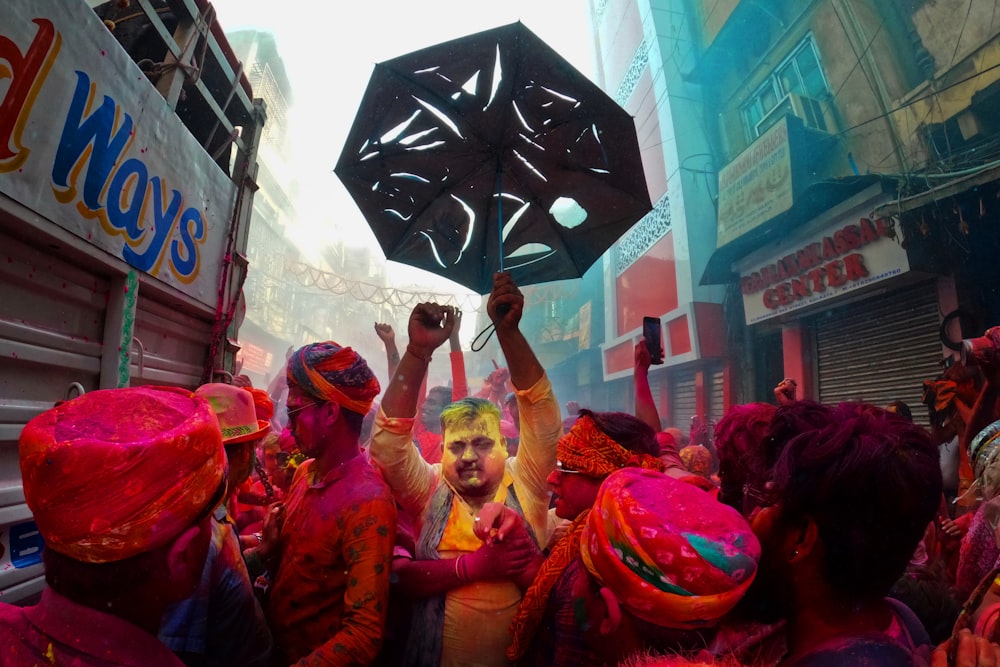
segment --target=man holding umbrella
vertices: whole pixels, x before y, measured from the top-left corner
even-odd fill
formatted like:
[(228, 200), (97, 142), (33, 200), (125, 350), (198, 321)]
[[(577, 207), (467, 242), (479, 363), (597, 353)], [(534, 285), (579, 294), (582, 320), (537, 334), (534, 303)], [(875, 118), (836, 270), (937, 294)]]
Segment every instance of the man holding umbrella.
[[(381, 469), (399, 503), (413, 518), (417, 527), (416, 554), (394, 559), (393, 577), (402, 592), (416, 599), (406, 663), (421, 665), (506, 665), (504, 651), (509, 641), (508, 625), (542, 558), (538, 545), (544, 544), (549, 534), (547, 477), (556, 467), (556, 443), (561, 434), (560, 410), (548, 378), (519, 327), (524, 298), (508, 273), (497, 273), (487, 307), (515, 387), (522, 425), (519, 456), (508, 457), (505, 440), (500, 433), (500, 412), (493, 403), (471, 397), (451, 404), (442, 411), (444, 450), (441, 464), (427, 464), (410, 442), (419, 389), (434, 349), (447, 340), (455, 321), (453, 308), (425, 302), (415, 307), (408, 323), (409, 343), (383, 399), (371, 443), (371, 458)], [(518, 528), (500, 539), (481, 542), (473, 531), (480, 509), (488, 502), (502, 503), (525, 518)]]

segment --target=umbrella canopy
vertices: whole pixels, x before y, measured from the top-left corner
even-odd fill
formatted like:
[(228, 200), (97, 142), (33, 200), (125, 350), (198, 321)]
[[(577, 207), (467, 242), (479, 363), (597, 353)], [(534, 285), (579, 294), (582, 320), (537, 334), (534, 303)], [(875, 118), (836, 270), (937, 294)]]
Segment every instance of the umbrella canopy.
[(578, 277), (651, 208), (632, 118), (613, 100), (520, 22), (428, 47), (376, 65), (335, 170), (373, 230), (388, 259), (427, 269), (484, 294), (491, 289), (493, 272), (507, 269), (520, 285)]

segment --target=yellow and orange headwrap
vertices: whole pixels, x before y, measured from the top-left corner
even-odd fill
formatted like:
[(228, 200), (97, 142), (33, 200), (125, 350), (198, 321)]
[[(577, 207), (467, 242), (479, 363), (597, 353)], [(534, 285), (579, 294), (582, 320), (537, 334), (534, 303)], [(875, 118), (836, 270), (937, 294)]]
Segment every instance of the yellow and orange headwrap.
[(122, 560), (169, 543), (209, 509), (217, 494), (220, 498), (226, 460), (220, 427), (210, 403), (189, 391), (175, 388), (141, 387), (92, 391), (34, 417), (23, 429), (18, 446), (25, 498), (48, 548), (82, 562), (101, 563)]
[(588, 476), (598, 478), (604, 477), (622, 468), (635, 467), (663, 471), (665, 466), (661, 460), (648, 454), (630, 451), (619, 444), (599, 429), (592, 418), (586, 414), (581, 414), (572, 427), (557, 443), (557, 458), (567, 468), (578, 471)]
[(295, 351), (288, 360), (287, 375), (288, 384), (297, 386), (303, 391), (320, 400), (333, 402), (362, 415), (367, 414), (373, 401), (380, 391), (380, 384), (362, 356), (349, 347), (343, 347), (332, 340), (304, 346)]

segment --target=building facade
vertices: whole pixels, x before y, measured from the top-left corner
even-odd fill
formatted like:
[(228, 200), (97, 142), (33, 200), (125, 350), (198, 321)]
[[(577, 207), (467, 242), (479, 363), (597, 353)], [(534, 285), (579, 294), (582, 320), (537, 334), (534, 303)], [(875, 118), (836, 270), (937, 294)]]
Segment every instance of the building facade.
[(602, 348), (606, 378), (612, 381), (630, 365), (630, 345), (642, 314), (661, 315), (670, 356), (660, 374), (671, 421), (687, 415), (693, 392), (693, 414), (715, 418), (732, 402), (772, 399), (771, 390), (784, 376), (797, 377), (803, 395), (827, 402), (857, 399), (883, 404), (896, 399), (919, 404), (923, 380), (935, 378), (961, 338), (980, 334), (1000, 316), (994, 287), (997, 199), (998, 119), (993, 101), (1000, 87), (1000, 25), (987, 3), (850, 0), (663, 0), (595, 0), (591, 4), (601, 81), (636, 118), (647, 177), (657, 209), (632, 232), (644, 241), (635, 245), (628, 235), (609, 256), (614, 269), (606, 277), (607, 338)]

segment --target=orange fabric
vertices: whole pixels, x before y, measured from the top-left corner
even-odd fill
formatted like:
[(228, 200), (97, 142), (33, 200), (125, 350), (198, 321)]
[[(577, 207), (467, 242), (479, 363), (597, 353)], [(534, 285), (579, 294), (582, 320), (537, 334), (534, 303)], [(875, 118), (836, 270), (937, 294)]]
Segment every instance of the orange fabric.
[(273, 416), (274, 408), (273, 402), (266, 390), (252, 387), (246, 387), (245, 390), (250, 392), (253, 396), (253, 400), (256, 412), (256, 419), (264, 421), (270, 421)]
[(313, 460), (303, 463), (296, 474), (285, 503), (285, 520), (282, 528), (280, 559), (266, 612), (281, 657), (273, 662), (332, 665), (369, 664), (375, 659), (384, 626), (388, 604), (390, 570), (397, 523), (397, 511), (389, 488), (363, 454), (331, 470), (322, 480), (311, 481)]
[(624, 467), (636, 467), (661, 471), (666, 467), (660, 459), (650, 455), (627, 450), (602, 432), (588, 415), (581, 415), (575, 422), (572, 428), (557, 442), (557, 457), (566, 467), (598, 479)]
[(183, 389), (142, 387), (92, 391), (32, 418), (21, 433), (19, 449), (25, 497), (47, 546), (76, 560), (96, 563), (118, 561), (166, 544), (193, 523), (212, 500), (223, 479), (225, 456), (219, 423), (208, 402)]
[(534, 580), (525, 593), (520, 606), (511, 624), (512, 641), (506, 652), (508, 660), (514, 662), (523, 657), (536, 633), (547, 603), (551, 591), (568, 566), (579, 554), (584, 524), (589, 514), (589, 509), (578, 516), (554, 546), (537, 573)]
[[(625, 467), (634, 467), (662, 471), (667, 467), (660, 459), (647, 454), (629, 451), (601, 431), (589, 415), (581, 415), (569, 431), (557, 442), (557, 458), (566, 467), (595, 478), (602, 478)], [(511, 626), (512, 642), (507, 651), (508, 660), (516, 660), (523, 656), (536, 632), (544, 613), (549, 594), (569, 564), (580, 552), (580, 538), (585, 520), (589, 512), (583, 512), (574, 521), (554, 547), (526, 592)]]

